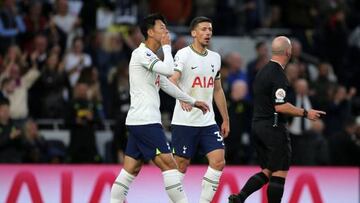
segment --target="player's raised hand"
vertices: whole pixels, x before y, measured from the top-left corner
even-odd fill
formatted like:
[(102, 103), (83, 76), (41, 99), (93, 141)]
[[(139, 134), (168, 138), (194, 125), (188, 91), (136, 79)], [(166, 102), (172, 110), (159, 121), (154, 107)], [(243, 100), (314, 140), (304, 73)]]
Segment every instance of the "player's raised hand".
[(204, 114), (205, 114), (210, 111), (209, 106), (204, 102), (200, 101), (196, 101), (194, 105), (194, 107), (199, 108), (203, 113)]
[(318, 120), (321, 116), (322, 115), (326, 115), (326, 112), (322, 111), (314, 110), (315, 109), (312, 109), (308, 110), (307, 118), (310, 120), (315, 121), (313, 120)]
[(190, 112), (192, 110), (192, 106), (188, 103), (181, 101), (180, 102), (181, 108), (185, 111)]
[(164, 45), (170, 45), (171, 43), (170, 35), (169, 31), (167, 31), (163, 33), (161, 39), (161, 43), (162, 47)]

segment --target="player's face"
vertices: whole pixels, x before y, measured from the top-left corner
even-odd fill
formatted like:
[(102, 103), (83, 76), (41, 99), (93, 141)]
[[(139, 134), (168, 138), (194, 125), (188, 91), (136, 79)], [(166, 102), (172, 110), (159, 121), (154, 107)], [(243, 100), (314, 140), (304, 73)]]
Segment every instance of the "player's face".
[(212, 36), (212, 24), (208, 22), (202, 22), (201, 24), (200, 22), (192, 32), (192, 35), (195, 39), (197, 41), (203, 46), (208, 46), (210, 42), (210, 40)]
[(152, 36), (156, 41), (160, 42), (161, 40), (161, 38), (163, 34), (168, 32), (168, 31), (165, 24), (160, 20), (156, 20), (155, 23), (154, 27), (151, 29), (152, 33)]

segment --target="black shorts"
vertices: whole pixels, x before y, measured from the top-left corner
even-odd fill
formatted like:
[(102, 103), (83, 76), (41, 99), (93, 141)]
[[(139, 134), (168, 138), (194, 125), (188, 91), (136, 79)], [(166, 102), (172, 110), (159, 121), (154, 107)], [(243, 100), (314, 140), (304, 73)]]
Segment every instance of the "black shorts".
[(252, 131), (257, 154), (260, 165), (262, 169), (268, 169), (271, 171), (276, 171), (281, 170), (288, 171), (289, 169), (291, 158), (291, 147), (289, 134), (286, 128), (285, 124), (279, 123), (277, 127), (273, 127), (272, 122), (268, 121), (254, 121), (252, 125)]

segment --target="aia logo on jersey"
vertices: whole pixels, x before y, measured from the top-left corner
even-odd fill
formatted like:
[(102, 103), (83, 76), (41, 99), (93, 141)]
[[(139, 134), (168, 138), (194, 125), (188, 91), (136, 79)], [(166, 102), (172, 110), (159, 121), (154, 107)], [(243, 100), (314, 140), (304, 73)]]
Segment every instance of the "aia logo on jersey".
[(160, 75), (157, 75), (155, 82), (155, 86), (160, 87)]
[(203, 88), (213, 88), (214, 86), (214, 79), (213, 77), (209, 77), (209, 78), (205, 76), (201, 77), (197, 76), (194, 80), (192, 86), (192, 88), (198, 87)]

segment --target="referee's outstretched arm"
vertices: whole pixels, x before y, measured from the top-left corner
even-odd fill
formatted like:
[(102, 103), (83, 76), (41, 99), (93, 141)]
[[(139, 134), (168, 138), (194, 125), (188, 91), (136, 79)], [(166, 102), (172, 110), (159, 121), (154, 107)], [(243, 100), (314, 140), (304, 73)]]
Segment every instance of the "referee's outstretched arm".
[(302, 108), (299, 108), (293, 105), (288, 102), (285, 102), (287, 103), (275, 105), (275, 110), (277, 113), (281, 113), (293, 116), (304, 117), (310, 120), (314, 120), (313, 121), (318, 119), (322, 116), (320, 115), (326, 115), (326, 112), (312, 109), (307, 110)]

